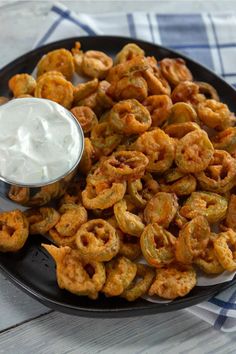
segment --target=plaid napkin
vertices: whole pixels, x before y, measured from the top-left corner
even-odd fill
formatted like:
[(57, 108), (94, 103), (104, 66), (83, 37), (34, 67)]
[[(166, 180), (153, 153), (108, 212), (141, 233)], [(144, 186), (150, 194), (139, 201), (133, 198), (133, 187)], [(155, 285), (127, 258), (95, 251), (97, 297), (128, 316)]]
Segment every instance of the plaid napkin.
[[(225, 78), (228, 82), (236, 87), (236, 71), (235, 67), (236, 59), (236, 43), (235, 39), (236, 27), (236, 15), (232, 14), (219, 14), (215, 15), (206, 13), (202, 14), (170, 14), (160, 15), (153, 13), (115, 13), (90, 15), (84, 14), (76, 14), (59, 4), (53, 6), (43, 27), (43, 31), (36, 42), (35, 47), (64, 38), (83, 35), (101, 35), (105, 34), (114, 35), (128, 36), (145, 40), (175, 49), (197, 60)], [(232, 287), (207, 301), (186, 310), (196, 315), (216, 328), (226, 332), (236, 331), (236, 287)]]

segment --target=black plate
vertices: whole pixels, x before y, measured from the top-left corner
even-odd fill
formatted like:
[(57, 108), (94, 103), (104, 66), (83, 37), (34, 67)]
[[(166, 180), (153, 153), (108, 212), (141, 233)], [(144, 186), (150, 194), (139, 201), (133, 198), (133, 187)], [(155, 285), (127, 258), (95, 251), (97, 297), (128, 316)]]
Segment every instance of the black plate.
[[(98, 300), (94, 301), (84, 297), (78, 297), (58, 288), (56, 282), (54, 262), (44, 249), (40, 246), (41, 242), (46, 242), (44, 238), (39, 236), (30, 237), (23, 250), (15, 254), (0, 254), (0, 267), (9, 278), (19, 287), (27, 293), (42, 303), (51, 308), (77, 315), (91, 317), (112, 317), (133, 316), (178, 310), (201, 302), (210, 298), (218, 292), (223, 290), (236, 283), (236, 279), (229, 282), (217, 285), (205, 287), (195, 287), (186, 297), (177, 299), (172, 302), (164, 304), (154, 304), (141, 299), (133, 303), (130, 303), (120, 298), (112, 298), (108, 299), (101, 295)], [(87, 50), (91, 49), (105, 51), (109, 56), (114, 56), (123, 46), (131, 41), (131, 39), (120, 37), (98, 36), (100, 37), (86, 37), (72, 38), (49, 44), (34, 50), (20, 57), (3, 68), (0, 72), (0, 95), (9, 96), (8, 83), (9, 78), (15, 74), (24, 72), (31, 73), (42, 55), (52, 50), (59, 48), (64, 48), (71, 49), (77, 39), (81, 42), (83, 50)], [(183, 57), (186, 61), (187, 65), (193, 74), (195, 79), (199, 81), (205, 81), (213, 85), (218, 92), (223, 102), (227, 103), (232, 112), (236, 112), (236, 93), (234, 89), (219, 77), (212, 72), (201, 65), (175, 52), (163, 47), (139, 40), (132, 39), (132, 41), (142, 47), (145, 51), (147, 55), (152, 55), (160, 59), (167, 57)]]

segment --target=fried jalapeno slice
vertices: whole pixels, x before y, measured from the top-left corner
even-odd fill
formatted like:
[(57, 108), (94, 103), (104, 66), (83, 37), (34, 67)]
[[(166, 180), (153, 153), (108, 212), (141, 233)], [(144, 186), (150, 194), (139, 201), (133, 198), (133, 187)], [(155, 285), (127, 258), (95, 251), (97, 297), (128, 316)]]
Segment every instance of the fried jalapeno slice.
[(227, 105), (217, 101), (213, 99), (209, 99), (199, 103), (199, 104), (197, 108), (198, 115), (200, 119), (203, 123), (209, 127), (213, 128), (220, 131), (230, 127), (234, 125), (236, 120), (234, 115), (229, 110)]
[(215, 136), (212, 138), (212, 142), (215, 149), (220, 150), (225, 150), (231, 154), (235, 152), (236, 150), (236, 127), (230, 127), (220, 132)]
[(51, 100), (60, 104), (66, 108), (71, 108), (71, 107), (73, 100), (73, 85), (68, 81), (64, 78), (58, 75), (52, 76), (47, 75), (49, 76), (42, 77), (37, 83), (35, 90), (35, 97), (38, 98), (42, 98)]
[(117, 202), (122, 199), (126, 191), (126, 182), (112, 182), (114, 181), (108, 182), (103, 180), (100, 185), (96, 185), (96, 179), (93, 183), (88, 181), (85, 189), (82, 193), (82, 201), (85, 208), (90, 209), (99, 209), (103, 210), (113, 206)]
[(182, 263), (187, 264), (192, 263), (193, 259), (200, 256), (204, 253), (209, 241), (210, 237), (210, 228), (206, 218), (203, 216), (197, 216), (183, 226), (183, 227), (180, 231), (176, 243), (176, 250), (175, 255), (177, 260)]
[(189, 81), (185, 81), (180, 83), (176, 86), (172, 92), (171, 97), (173, 103), (181, 102), (185, 102), (192, 105), (195, 109), (196, 109), (199, 103), (205, 100), (205, 96), (199, 93), (199, 87), (196, 83)]
[(121, 297), (122, 297), (129, 301), (134, 301), (147, 293), (155, 276), (155, 272), (152, 268), (142, 264), (137, 264), (137, 271), (136, 276), (133, 281), (128, 287), (121, 295)]
[(172, 102), (169, 96), (167, 95), (153, 95), (148, 97), (141, 103), (148, 109), (148, 110), (151, 116), (152, 122), (152, 127), (158, 127), (160, 126), (167, 121), (171, 112), (172, 106)]
[(214, 239), (218, 236), (216, 235), (211, 234), (209, 243), (203, 254), (195, 259), (194, 262), (201, 270), (208, 274), (219, 274), (223, 272), (224, 270), (217, 258), (216, 253), (214, 249)]
[(73, 114), (80, 124), (85, 134), (90, 132), (94, 126), (98, 124), (98, 120), (95, 113), (91, 110), (91, 108), (84, 106), (76, 106), (78, 107), (73, 107), (71, 110), (72, 114)]
[(188, 219), (192, 219), (199, 215), (205, 216), (209, 223), (216, 223), (224, 219), (226, 215), (228, 204), (227, 199), (222, 196), (215, 193), (205, 192), (193, 192), (180, 210), (180, 214), (184, 217)]
[(49, 234), (52, 239), (57, 245), (62, 246), (67, 246), (74, 247), (75, 243), (76, 233), (80, 226), (87, 222), (87, 212), (85, 208), (81, 205), (73, 204), (64, 204), (59, 208), (60, 218), (57, 224), (53, 228), (49, 230)]
[(45, 234), (52, 228), (56, 225), (60, 218), (60, 214), (53, 208), (49, 207), (40, 207), (42, 208), (34, 209), (29, 209), (25, 211), (25, 214), (28, 220), (29, 224), (29, 233), (32, 234), (40, 234), (44, 235)]
[(123, 133), (128, 135), (133, 134), (139, 134), (144, 132), (150, 127), (152, 122), (151, 117), (148, 110), (141, 104), (135, 99), (130, 99), (128, 100), (120, 101), (114, 105), (110, 112), (109, 117), (109, 121), (114, 130), (120, 133)]
[(109, 223), (102, 219), (95, 219), (89, 221), (80, 227), (76, 235), (76, 245), (80, 255), (84, 258), (102, 262), (105, 261), (110, 261), (119, 251), (120, 245), (119, 238), (117, 234), (115, 229)]
[(182, 172), (189, 173), (196, 173), (205, 170), (209, 164), (213, 156), (214, 149), (208, 137), (207, 133), (201, 130), (197, 130), (189, 133), (179, 140), (177, 145), (175, 159), (176, 164)]
[(218, 234), (218, 235), (214, 241), (214, 250), (216, 254), (217, 258), (221, 265), (225, 270), (231, 271), (235, 271), (236, 269), (236, 234), (231, 228), (226, 231)]
[(108, 90), (109, 94), (117, 100), (135, 99), (141, 102), (148, 96), (148, 87), (145, 79), (138, 73), (139, 74), (133, 74), (122, 78), (118, 81), (112, 83)]
[(119, 227), (123, 232), (133, 236), (140, 237), (141, 234), (145, 226), (139, 216), (132, 213), (127, 210), (127, 204), (125, 199), (123, 199), (114, 205), (114, 211), (115, 217)]
[(101, 169), (105, 175), (118, 181), (127, 180), (132, 181), (143, 176), (146, 168), (148, 164), (148, 159), (142, 152), (138, 151), (119, 151), (114, 153), (103, 161), (101, 164)]
[(216, 90), (213, 86), (208, 83), (204, 82), (196, 81), (195, 82), (199, 87), (199, 92), (204, 95), (207, 99), (214, 99), (216, 101), (220, 101), (219, 96)]
[(144, 210), (144, 218), (146, 223), (156, 223), (161, 226), (165, 228), (168, 228), (172, 220), (173, 220), (178, 209), (178, 203), (176, 195), (174, 193), (158, 192), (153, 198), (149, 200)]
[(174, 265), (168, 268), (158, 269), (156, 272), (156, 277), (149, 291), (149, 296), (157, 295), (163, 298), (173, 300), (178, 297), (182, 297), (187, 295), (194, 287), (196, 284), (197, 279), (196, 278), (196, 272), (192, 267), (184, 265)]
[(12, 185), (9, 190), (8, 195), (8, 196), (11, 200), (15, 202), (23, 205), (27, 205), (28, 202), (30, 198), (30, 189), (27, 187), (22, 187), (14, 186)]
[(155, 267), (160, 268), (168, 264), (172, 263), (175, 259), (175, 248), (176, 238), (172, 234), (156, 223), (151, 223), (147, 226), (146, 226), (141, 236), (140, 241), (142, 252), (144, 257), (149, 264)]
[(153, 179), (152, 175), (148, 173), (147, 173), (142, 177), (134, 181), (130, 182), (128, 182), (127, 188), (132, 201), (135, 205), (135, 206), (140, 208), (144, 208), (149, 200), (158, 192), (161, 190), (157, 181)]
[(225, 151), (221, 150), (215, 150), (213, 157), (205, 170), (195, 174), (196, 177), (202, 188), (208, 191), (216, 192), (220, 193), (224, 193), (228, 191), (235, 185), (236, 177), (236, 161), (230, 154)]
[(178, 84), (183, 81), (192, 81), (193, 79), (191, 72), (189, 70), (186, 65), (185, 61), (181, 58), (174, 59), (168, 58), (164, 58), (166, 59), (161, 60), (159, 64), (160, 64), (161, 71), (163, 75), (166, 79), (172, 86), (176, 86)]
[(119, 257), (112, 260), (106, 264), (106, 276), (107, 276), (105, 284), (102, 291), (107, 297), (118, 296), (122, 294), (129, 286), (135, 278), (137, 270), (137, 265), (128, 259), (124, 257)]
[(0, 213), (0, 252), (16, 252), (20, 250), (24, 245), (28, 237), (29, 233), (29, 226), (28, 221), (24, 213), (19, 210), (12, 210), (14, 211), (4, 212)]
[(172, 169), (170, 169), (164, 173), (163, 178), (159, 179), (160, 185), (160, 187), (161, 191), (170, 193), (174, 193), (178, 196), (185, 196), (190, 194), (196, 190), (197, 182), (196, 183), (196, 178), (190, 174), (185, 174), (181, 172), (176, 168)]
[(171, 108), (168, 121), (169, 124), (173, 124), (189, 122), (194, 122), (198, 123), (199, 122), (196, 111), (194, 109), (190, 104), (183, 102), (176, 102)]
[(158, 128), (151, 131), (143, 133), (132, 145), (132, 149), (142, 152), (148, 158), (149, 162), (146, 168), (147, 171), (152, 172), (162, 173), (169, 169), (173, 163), (175, 152), (175, 148), (174, 144), (172, 140), (165, 132)]
[(166, 134), (170, 137), (174, 139), (180, 139), (182, 138), (189, 133), (196, 130), (200, 131), (201, 129), (197, 123), (191, 122), (186, 122), (184, 123), (178, 123), (167, 125), (164, 130)]
[(116, 56), (114, 62), (115, 65), (119, 64), (124, 63), (132, 59), (137, 56), (139, 56), (144, 57), (145, 53), (140, 47), (133, 43), (128, 43), (128, 44), (124, 46), (121, 50)]
[(118, 146), (121, 142), (122, 138), (121, 134), (114, 131), (109, 123), (110, 122), (103, 122), (98, 124), (92, 129), (91, 134), (91, 141), (95, 150), (97, 156), (100, 157), (105, 155), (106, 156), (112, 153)]
[(89, 77), (101, 79), (105, 78), (106, 75), (113, 64), (113, 62), (112, 58), (111, 58), (101, 51), (89, 50), (84, 53), (82, 59), (81, 65), (81, 69), (85, 75), (89, 76)]
[(75, 71), (74, 66), (74, 60), (72, 55), (71, 52), (65, 49), (58, 49), (50, 52), (43, 56), (42, 58), (37, 65), (37, 77), (39, 77), (46, 72), (53, 71), (57, 71), (63, 74), (66, 79), (71, 80), (74, 72)]
[(70, 292), (76, 295), (83, 296), (87, 296), (92, 299), (97, 299), (99, 291), (101, 290), (105, 282), (106, 276), (104, 264), (102, 263), (91, 260), (89, 261), (81, 258), (77, 250), (74, 250), (67, 246), (58, 248), (52, 245), (42, 244), (42, 245), (48, 252), (52, 256), (56, 263), (56, 269), (57, 281), (58, 285), (61, 289), (65, 289)]
[(34, 95), (34, 93), (36, 86), (36, 82), (33, 76), (32, 76), (28, 74), (18, 74), (16, 75), (15, 75), (10, 79), (8, 84), (10, 89), (13, 93), (14, 97), (16, 97), (16, 98), (23, 95)]

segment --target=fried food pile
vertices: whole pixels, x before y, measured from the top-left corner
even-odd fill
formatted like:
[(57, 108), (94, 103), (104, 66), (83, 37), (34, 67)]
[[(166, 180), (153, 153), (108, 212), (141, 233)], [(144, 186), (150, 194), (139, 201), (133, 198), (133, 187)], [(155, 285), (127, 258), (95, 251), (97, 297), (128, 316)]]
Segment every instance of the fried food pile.
[[(114, 60), (104, 53), (95, 50), (83, 51), (78, 41), (71, 51), (64, 49), (54, 50), (43, 57), (37, 65), (37, 80), (27, 74), (15, 75), (9, 82), (9, 86), (16, 98), (33, 96), (53, 100), (71, 110), (81, 125), (85, 135), (85, 147), (78, 173), (65, 192), (57, 194), (52, 187), (44, 192), (43, 204), (47, 203), (52, 195), (57, 198), (57, 208), (48, 205), (30, 209), (23, 213), (17, 210), (0, 214), (0, 250), (15, 252), (23, 246), (28, 236), (33, 237), (37, 234), (49, 235), (54, 244), (43, 245), (56, 262), (57, 280), (59, 287), (77, 295), (87, 296), (96, 300), (100, 291), (108, 297), (120, 296), (131, 302), (146, 294), (159, 296), (166, 299), (173, 299), (187, 295), (196, 284), (196, 269), (199, 268), (208, 274), (220, 274), (225, 270), (236, 271), (236, 139), (235, 116), (220, 99), (215, 89), (208, 83), (195, 81), (183, 59), (165, 58), (159, 61), (155, 58), (146, 56), (142, 49), (131, 43), (123, 47)], [(19, 187), (13, 194), (16, 201), (27, 197), (24, 190)], [(88, 78), (86, 82), (73, 85), (72, 78), (76, 74)], [(140, 257), (145, 259), (147, 264), (140, 264)]]

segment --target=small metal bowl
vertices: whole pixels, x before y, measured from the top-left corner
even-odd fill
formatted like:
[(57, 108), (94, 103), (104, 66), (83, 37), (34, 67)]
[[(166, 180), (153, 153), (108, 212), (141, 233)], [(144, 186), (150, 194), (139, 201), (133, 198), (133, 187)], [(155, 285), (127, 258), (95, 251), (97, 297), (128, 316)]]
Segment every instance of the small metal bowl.
[[(75, 163), (66, 173), (55, 178), (49, 182), (43, 183), (35, 183), (29, 184), (19, 183), (19, 184), (12, 180), (10, 176), (7, 178), (0, 175), (0, 195), (5, 199), (16, 203), (26, 207), (32, 207), (41, 206), (46, 204), (55, 199), (62, 197), (65, 193), (68, 186), (70, 182), (77, 172), (79, 163), (82, 157), (83, 152), (84, 148), (84, 136), (83, 131), (78, 121), (72, 113), (64, 108), (67, 112), (69, 117), (75, 121), (79, 134), (81, 138), (81, 150), (79, 153)], [(23, 105), (26, 100), (28, 102), (34, 100), (49, 101), (49, 100), (34, 98), (20, 98)], [(58, 106), (58, 104), (52, 101), (49, 102)], [(5, 104), (10, 105), (12, 101)]]

